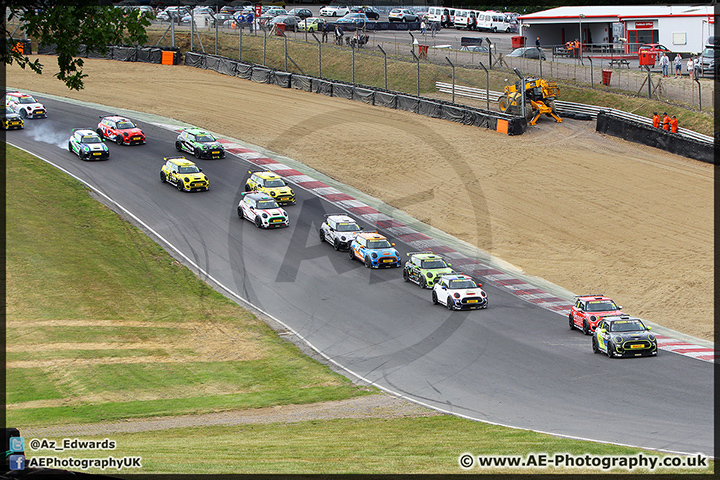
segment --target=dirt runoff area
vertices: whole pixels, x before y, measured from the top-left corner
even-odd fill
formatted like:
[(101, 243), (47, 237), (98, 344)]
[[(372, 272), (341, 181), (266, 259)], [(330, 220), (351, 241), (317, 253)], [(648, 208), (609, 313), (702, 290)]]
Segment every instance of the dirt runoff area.
[(9, 86), (170, 117), (254, 144), (294, 159), (400, 209), (525, 271), (579, 294), (603, 294), (611, 296), (629, 313), (701, 339), (713, 340), (713, 245), (714, 239), (713, 166), (594, 132), (594, 123), (567, 119), (561, 125), (545, 117), (522, 136), (508, 136), (484, 129), (322, 95), (253, 82), (187, 66), (171, 66), (92, 59), (85, 60), (85, 89), (74, 93), (52, 76), (57, 70), (56, 58), (39, 56), (47, 71), (41, 76), (14, 66), (7, 67), (6, 82)]

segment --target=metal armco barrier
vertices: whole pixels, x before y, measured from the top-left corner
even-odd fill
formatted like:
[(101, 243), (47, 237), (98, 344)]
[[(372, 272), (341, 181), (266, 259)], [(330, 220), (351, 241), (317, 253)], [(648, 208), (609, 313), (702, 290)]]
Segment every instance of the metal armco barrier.
[[(595, 120), (600, 112), (604, 112), (623, 119), (640, 124), (652, 126), (652, 119), (619, 110), (610, 108), (556, 100), (555, 105), (557, 110), (560, 115), (574, 114), (587, 115)], [(484, 89), (455, 85), (455, 95), (482, 100), (486, 100), (486, 93)], [(680, 127), (678, 130), (678, 135), (714, 146), (714, 141), (712, 137)], [(452, 84), (441, 82), (436, 82), (436, 88), (443, 93), (452, 93)], [(496, 102), (503, 93), (495, 91), (489, 91), (490, 102)]]

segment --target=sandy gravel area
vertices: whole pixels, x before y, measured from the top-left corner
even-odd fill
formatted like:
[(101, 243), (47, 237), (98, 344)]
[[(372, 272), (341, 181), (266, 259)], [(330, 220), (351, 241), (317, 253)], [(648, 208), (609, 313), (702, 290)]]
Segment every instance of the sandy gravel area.
[(488, 130), (336, 98), (261, 84), (185, 66), (167, 66), (93, 59), (85, 60), (86, 89), (73, 93), (52, 76), (56, 69), (53, 57), (40, 57), (48, 69), (42, 77), (14, 66), (7, 68), (7, 84), (11, 86), (170, 117), (257, 145), (298, 161), (399, 208), (418, 219), (481, 248), (523, 270), (526, 274), (540, 277), (576, 293), (602, 293), (612, 296), (627, 312), (690, 335), (713, 340), (713, 245), (714, 239), (713, 166), (594, 132), (594, 123), (568, 120), (559, 125), (544, 117), (523, 136), (510, 137)]

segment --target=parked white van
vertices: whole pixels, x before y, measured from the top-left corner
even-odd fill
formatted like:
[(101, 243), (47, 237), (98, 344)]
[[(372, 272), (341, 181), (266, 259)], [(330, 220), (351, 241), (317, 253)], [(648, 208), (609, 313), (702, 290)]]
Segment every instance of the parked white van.
[(430, 22), (437, 23), (447, 28), (453, 25), (452, 21), (450, 17), (450, 9), (442, 7), (430, 7), (428, 11), (428, 21)]
[(510, 19), (500, 12), (488, 11), (484, 11), (478, 16), (477, 27), (480, 30), (494, 32), (510, 32), (513, 27)]
[(475, 11), (471, 10), (461, 9), (455, 10), (454, 25), (456, 29), (465, 28), (469, 30), (474, 30), (476, 27), (476, 16)]

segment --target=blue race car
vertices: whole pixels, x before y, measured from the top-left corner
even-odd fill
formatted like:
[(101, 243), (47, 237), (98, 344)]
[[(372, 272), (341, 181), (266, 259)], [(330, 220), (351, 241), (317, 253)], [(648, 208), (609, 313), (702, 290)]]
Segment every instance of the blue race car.
[(389, 241), (382, 235), (376, 232), (366, 232), (357, 235), (350, 245), (349, 252), (349, 257), (351, 260), (358, 259), (363, 261), (366, 267), (370, 268), (401, 267), (401, 258), (399, 253)]

